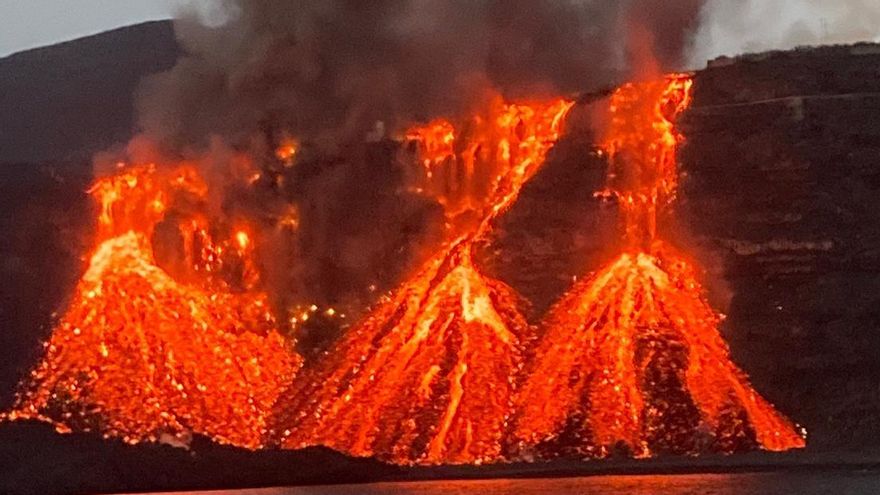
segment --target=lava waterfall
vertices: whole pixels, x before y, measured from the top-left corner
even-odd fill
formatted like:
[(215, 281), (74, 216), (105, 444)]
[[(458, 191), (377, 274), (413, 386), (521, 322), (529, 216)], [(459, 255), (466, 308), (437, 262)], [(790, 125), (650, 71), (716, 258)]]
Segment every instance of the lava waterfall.
[[(408, 135), (416, 137), (421, 146), (426, 179), (441, 198), (449, 216), (450, 238), (417, 272), (348, 333), (321, 363), (303, 373), (281, 400), (275, 432), (284, 448), (324, 445), (356, 456), (374, 456), (400, 464), (482, 463), (500, 459), (515, 388), (523, 365), (522, 342), (530, 328), (518, 309), (521, 300), (510, 287), (483, 274), (475, 264), (474, 249), (491, 228), (493, 220), (514, 202), (524, 183), (535, 174), (560, 135), (562, 123), (572, 103), (563, 100), (539, 104), (501, 104), (488, 117), (474, 118), (468, 134), (458, 134), (449, 122), (435, 122), (432, 132), (414, 128)], [(485, 205), (467, 227), (453, 228), (460, 211), (471, 200)], [(487, 197), (479, 198), (461, 191), (475, 191), (480, 181), (472, 179), (476, 170), (493, 170)], [(465, 173), (438, 173), (445, 166)], [(441, 177), (458, 177), (451, 188), (448, 181)]]
[(622, 450), (639, 458), (665, 452), (694, 454), (710, 451), (731, 452), (754, 447), (775, 451), (804, 447), (804, 439), (794, 426), (751, 388), (744, 374), (732, 362), (718, 329), (721, 319), (706, 302), (694, 262), (678, 252), (660, 232), (658, 217), (675, 198), (678, 180), (675, 151), (682, 138), (673, 125), (677, 116), (689, 107), (692, 82), (688, 76), (670, 76), (662, 81), (624, 85), (611, 96), (609, 122), (601, 147), (609, 159), (608, 188), (597, 195), (619, 204), (624, 252), (587, 279), (573, 287), (551, 311), (544, 324), (545, 333), (518, 399), (514, 435), (517, 449), (560, 453), (569, 450), (601, 458)]
[[(193, 165), (169, 166), (122, 166), (115, 174), (98, 180), (90, 190), (98, 210), (97, 245), (67, 309), (46, 345), (46, 355), (23, 388), (9, 419), (39, 419), (55, 424), (59, 431), (93, 431), (131, 443), (174, 437), (183, 442), (193, 432), (220, 442), (251, 448), (259, 448), (271, 407), (285, 383), (290, 381), (302, 362), (289, 343), (277, 330), (267, 297), (258, 288), (258, 274), (253, 264), (253, 237), (244, 224), (217, 228), (194, 206), (205, 200), (209, 190)], [(159, 224), (172, 226), (181, 246), (174, 276), (158, 264), (154, 245)]]

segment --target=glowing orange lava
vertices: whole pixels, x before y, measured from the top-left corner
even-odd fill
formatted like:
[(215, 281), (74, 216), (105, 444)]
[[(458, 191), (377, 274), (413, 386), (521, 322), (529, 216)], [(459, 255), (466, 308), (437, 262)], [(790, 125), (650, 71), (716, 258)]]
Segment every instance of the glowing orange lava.
[(98, 180), (90, 191), (98, 206), (97, 245), (65, 313), (47, 344), (44, 359), (31, 375), (8, 419), (40, 419), (54, 424), (59, 431), (94, 431), (132, 443), (201, 434), (220, 442), (251, 448), (259, 447), (266, 427), (267, 415), (281, 388), (293, 377), (301, 360), (278, 332), (265, 295), (255, 289), (259, 276), (253, 264), (253, 237), (245, 225), (236, 226), (218, 243), (206, 220), (198, 215), (178, 217), (176, 228), (183, 245), (177, 277), (173, 277), (157, 263), (154, 252), (154, 235), (160, 222), (172, 221), (167, 214), (177, 201), (192, 203), (205, 199), (207, 188), (194, 167), (184, 165), (168, 171), (154, 166), (123, 168), (115, 175)]
[(455, 128), (451, 123), (445, 120), (438, 120), (426, 125), (413, 127), (406, 132), (406, 140), (410, 142), (417, 142), (420, 146), (421, 161), (429, 178), (433, 175), (433, 169), (444, 164), (446, 160), (454, 159), (455, 153), (454, 146), (456, 141)]
[(294, 160), (299, 150), (299, 143), (294, 139), (290, 137), (285, 137), (275, 152), (276, 158), (282, 162), (286, 166), (292, 166)]
[[(479, 211), (504, 190), (518, 191), (518, 186), (500, 182), (512, 181), (521, 185), (540, 167), (549, 148), (547, 138), (556, 134), (572, 103), (564, 100), (538, 104), (508, 104), (497, 98), (487, 106), (486, 116), (477, 116), (457, 127), (445, 119), (436, 120), (426, 125), (413, 127), (406, 134), (406, 140), (418, 150), (419, 172), (413, 180), (412, 188), (438, 200), (445, 207), (447, 216), (451, 220), (463, 213)], [(507, 207), (514, 198), (498, 197), (495, 206), (499, 211)]]
[[(407, 133), (423, 147), (421, 163), (437, 177), (442, 175), (438, 169), (464, 167), (463, 182), (438, 194), (451, 217), (461, 212), (463, 205), (482, 204), (475, 221), (451, 238), (417, 273), (346, 334), (323, 361), (301, 375), (279, 405), (276, 432), (284, 448), (324, 445), (356, 456), (374, 456), (399, 464), (480, 463), (499, 459), (518, 375), (522, 367), (522, 341), (529, 327), (518, 309), (521, 300), (510, 287), (481, 273), (473, 259), (474, 243), (488, 232), (494, 219), (514, 202), (524, 183), (539, 169), (560, 134), (562, 122), (572, 104), (563, 100), (544, 104), (495, 106), (488, 117), (471, 121), (467, 138), (459, 137), (451, 123), (439, 122)], [(484, 198), (474, 197), (470, 172), (485, 168), (494, 171)], [(450, 200), (454, 192), (460, 200)]]
[(588, 279), (578, 284), (554, 307), (544, 323), (546, 333), (537, 350), (535, 362), (518, 397), (514, 436), (519, 450), (570, 448), (585, 454), (601, 457), (622, 450), (640, 458), (661, 452), (696, 453), (707, 451), (731, 452), (756, 446), (776, 452), (805, 446), (805, 440), (795, 427), (752, 389), (745, 375), (730, 361), (729, 352), (717, 329), (721, 319), (707, 304), (693, 264), (658, 237), (657, 215), (675, 198), (677, 183), (676, 150), (682, 138), (674, 127), (675, 118), (689, 106), (692, 80), (685, 76), (671, 76), (662, 81), (622, 86), (611, 98), (611, 118), (602, 147), (609, 157), (609, 185), (601, 195), (618, 201), (625, 239), (623, 253)]

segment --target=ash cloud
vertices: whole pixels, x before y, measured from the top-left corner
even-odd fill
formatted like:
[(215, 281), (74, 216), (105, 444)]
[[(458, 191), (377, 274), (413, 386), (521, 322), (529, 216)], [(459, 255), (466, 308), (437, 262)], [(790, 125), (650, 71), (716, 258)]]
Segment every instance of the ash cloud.
[(651, 33), (660, 63), (674, 68), (680, 64), (682, 49), (696, 23), (703, 0), (401, 0), (307, 0), (296, 2), (280, 0), (227, 0), (208, 3), (214, 19), (227, 20), (218, 27), (205, 26), (194, 11), (181, 16), (175, 27), (186, 54), (172, 71), (152, 78), (144, 84), (139, 99), (140, 123), (144, 131), (172, 147), (191, 146), (217, 134), (241, 145), (260, 133), (282, 129), (300, 137), (324, 143), (360, 139), (380, 120), (393, 130), (414, 120), (461, 115), (492, 90), (511, 97), (539, 96), (546, 93), (563, 94), (593, 88), (623, 79), (627, 74), (627, 27), (632, 18)]
[(880, 40), (880, 4), (875, 0), (745, 0), (738, 1), (721, 0), (707, 0), (700, 16), (700, 26), (694, 38), (688, 58), (691, 65), (695, 67), (703, 66), (707, 60), (722, 55), (732, 56), (747, 52), (758, 52), (776, 49), (788, 49), (806, 45), (839, 44)]
[[(638, 28), (652, 43), (658, 62), (665, 68), (677, 68), (703, 1), (627, 0), (226, 0), (198, 3), (209, 11), (208, 22), (195, 11), (182, 14), (176, 22), (176, 33), (186, 53), (170, 71), (145, 80), (138, 101), (140, 130), (167, 155), (217, 154), (216, 148), (247, 154), (262, 168), (264, 178), (243, 192), (227, 187), (221, 202), (227, 211), (245, 210), (247, 216), (266, 226), (263, 241), (263, 279), (280, 312), (298, 303), (340, 306), (352, 316), (398, 283), (427, 247), (442, 237), (443, 210), (434, 201), (409, 193), (397, 161), (397, 145), (386, 140), (364, 145), (365, 137), (381, 123), (394, 134), (413, 122), (470, 115), (496, 93), (512, 99), (572, 94), (619, 82), (630, 75), (629, 62), (636, 59), (628, 31)], [(262, 209), (283, 211), (289, 203), (300, 211), (300, 225), (295, 236), (278, 236)], [(304, 143), (294, 168), (279, 168), (272, 151), (284, 135), (292, 135)], [(299, 330), (306, 347), (319, 347), (334, 330)], [(224, 177), (222, 152), (206, 171), (206, 175)]]

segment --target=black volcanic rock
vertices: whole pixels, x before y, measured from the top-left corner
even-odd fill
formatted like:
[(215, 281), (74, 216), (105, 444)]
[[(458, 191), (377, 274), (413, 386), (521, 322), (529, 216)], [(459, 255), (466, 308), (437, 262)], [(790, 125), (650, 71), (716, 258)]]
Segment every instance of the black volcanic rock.
[(19, 53), (0, 59), (0, 162), (38, 162), (63, 159), (90, 158), (93, 153), (129, 139), (134, 127), (134, 95), (136, 87), (144, 76), (169, 69), (176, 61), (179, 50), (170, 21), (156, 21), (124, 28), (69, 42)]

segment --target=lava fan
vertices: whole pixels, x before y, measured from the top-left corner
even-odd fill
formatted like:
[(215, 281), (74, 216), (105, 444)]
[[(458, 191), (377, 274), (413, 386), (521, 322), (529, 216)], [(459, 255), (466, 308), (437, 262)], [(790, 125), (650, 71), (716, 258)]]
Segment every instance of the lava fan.
[(117, 175), (98, 180), (91, 192), (99, 207), (97, 245), (67, 309), (46, 345), (45, 357), (24, 386), (8, 419), (39, 419), (54, 424), (59, 431), (94, 431), (132, 443), (201, 434), (220, 442), (251, 448), (259, 447), (266, 423), (266, 416), (283, 385), (293, 377), (301, 362), (275, 328), (265, 295), (253, 289), (257, 275), (252, 263), (253, 238), (244, 226), (229, 230), (227, 237), (210, 232), (202, 218), (177, 215), (183, 272), (175, 278), (158, 265), (153, 247), (158, 224), (173, 221), (168, 213), (175, 201), (194, 203), (203, 200), (208, 190), (192, 166), (181, 166), (172, 171), (147, 166), (119, 170)]
[(600, 194), (620, 204), (624, 250), (616, 259), (570, 290), (545, 319), (546, 332), (537, 350), (535, 362), (518, 397), (514, 434), (517, 449), (557, 453), (570, 449), (583, 454), (603, 457), (619, 450), (641, 458), (663, 452), (680, 453), (729, 452), (756, 447), (777, 451), (803, 447), (805, 442), (794, 426), (751, 388), (745, 375), (730, 361), (729, 352), (718, 331), (721, 318), (708, 305), (697, 279), (695, 265), (658, 237), (657, 213), (674, 200), (677, 185), (676, 150), (681, 138), (674, 126), (675, 118), (689, 106), (692, 80), (685, 76), (673, 76), (657, 82), (625, 85), (611, 97), (611, 118), (602, 147), (608, 156), (610, 169), (608, 189)]
[[(482, 203), (476, 222), (455, 235), (410, 279), (346, 334), (318, 366), (301, 374), (279, 404), (276, 432), (284, 448), (324, 445), (356, 456), (374, 456), (399, 464), (480, 463), (499, 459), (518, 375), (522, 367), (522, 341), (529, 327), (519, 310), (520, 299), (511, 288), (484, 275), (474, 263), (473, 246), (490, 230), (493, 219), (514, 202), (523, 184), (538, 170), (559, 135), (563, 119), (572, 104), (559, 100), (546, 105), (499, 105), (488, 119), (473, 119), (468, 137), (457, 136), (455, 128), (447, 122), (439, 122), (407, 133), (422, 149), (425, 185), (442, 201), (451, 219), (469, 205)], [(487, 169), (494, 171), (483, 187), (472, 175)], [(480, 186), (488, 189), (482, 198), (474, 197)]]

